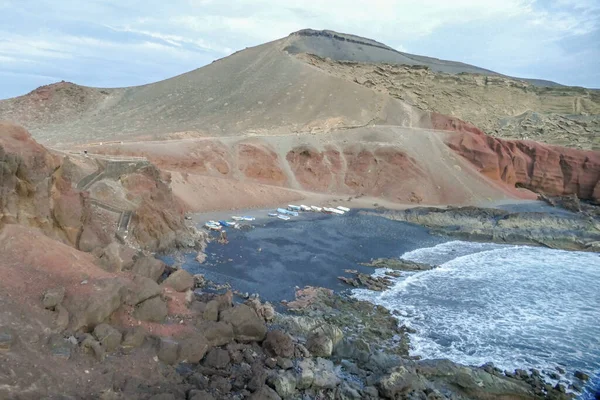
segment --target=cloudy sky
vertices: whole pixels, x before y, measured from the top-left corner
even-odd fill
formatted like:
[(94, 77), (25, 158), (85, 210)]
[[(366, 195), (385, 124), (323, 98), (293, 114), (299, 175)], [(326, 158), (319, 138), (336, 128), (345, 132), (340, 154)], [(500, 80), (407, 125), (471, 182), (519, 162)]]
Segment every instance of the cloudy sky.
[(600, 0), (289, 0), (41, 0), (0, 0), (0, 99), (23, 94), (41, 85), (61, 80), (97, 87), (115, 87), (137, 85), (164, 79), (199, 67), (240, 49), (283, 37), (302, 28), (329, 29), (372, 38), (402, 51), (468, 63), (513, 76), (549, 79), (565, 84), (600, 88)]

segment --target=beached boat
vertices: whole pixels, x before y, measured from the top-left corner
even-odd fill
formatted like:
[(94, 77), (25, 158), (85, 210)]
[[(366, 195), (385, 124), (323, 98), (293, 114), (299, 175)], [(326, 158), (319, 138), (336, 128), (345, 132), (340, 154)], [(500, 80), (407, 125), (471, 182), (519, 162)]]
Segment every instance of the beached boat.
[(228, 227), (235, 227), (236, 225), (236, 223), (231, 221), (225, 221), (221, 220), (219, 221), (218, 221), (221, 226)]
[(342, 215), (346, 212), (333, 208), (332, 208), (327, 207), (323, 208), (324, 212), (332, 214), (334, 214)]
[(297, 216), (299, 215), (298, 212), (294, 211), (287, 210), (282, 208), (278, 208), (277, 211), (280, 214), (292, 216)]
[(287, 220), (285, 221), (292, 219), (288, 216), (286, 215), (282, 215), (281, 214), (277, 215), (277, 218), (284, 220)]
[(302, 211), (312, 211), (312, 208), (310, 206), (302, 205), (300, 207)]
[(337, 210), (338, 209), (345, 212), (349, 212), (350, 210), (350, 208), (345, 207), (341, 206), (337, 206)]
[(242, 219), (244, 221), (255, 221), (256, 218), (255, 217), (247, 216), (243, 216)]
[(288, 205), (288, 210), (293, 211), (301, 211), (301, 206), (292, 205)]
[(218, 231), (222, 230), (222, 227), (219, 225), (209, 224), (211, 223), (207, 223), (204, 225), (207, 229), (212, 230)]
[(311, 205), (311, 209), (316, 212), (322, 212), (323, 210), (323, 208), (322, 207), (312, 206)]
[(232, 220), (236, 221), (240, 221), (244, 220), (244, 217), (238, 216), (232, 216), (232, 218), (231, 216)]
[(276, 217), (279, 215), (276, 213), (268, 213), (268, 216), (271, 217)]

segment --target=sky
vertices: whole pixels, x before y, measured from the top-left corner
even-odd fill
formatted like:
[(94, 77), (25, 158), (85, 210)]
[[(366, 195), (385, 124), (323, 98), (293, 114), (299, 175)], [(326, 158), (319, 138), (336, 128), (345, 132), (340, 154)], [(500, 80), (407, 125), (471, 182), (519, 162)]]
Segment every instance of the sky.
[(291, 0), (85, 0), (0, 0), (0, 99), (22, 95), (42, 85), (63, 80), (94, 87), (121, 87), (151, 83), (195, 69), (242, 49), (280, 38), (303, 28), (328, 29), (374, 39), (401, 51), (467, 63), (512, 76), (552, 80), (563, 84), (600, 88), (600, 0)]

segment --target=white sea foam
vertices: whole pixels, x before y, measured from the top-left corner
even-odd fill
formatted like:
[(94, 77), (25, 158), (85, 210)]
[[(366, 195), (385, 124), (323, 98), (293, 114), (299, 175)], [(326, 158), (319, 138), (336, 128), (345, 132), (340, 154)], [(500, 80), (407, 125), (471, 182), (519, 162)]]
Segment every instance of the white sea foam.
[(551, 370), (560, 365), (571, 371), (578, 369), (597, 375), (600, 370), (600, 255), (591, 253), (562, 251), (535, 247), (501, 245), (455, 241), (409, 252), (401, 258), (441, 265), (439, 269), (403, 275), (391, 289), (382, 293), (376, 293), (365, 290), (355, 290), (355, 296), (401, 312), (401, 322), (418, 330), (411, 338), (412, 354), (428, 358), (447, 358), (460, 363), (479, 365), (489, 361), (504, 369), (531, 368)]

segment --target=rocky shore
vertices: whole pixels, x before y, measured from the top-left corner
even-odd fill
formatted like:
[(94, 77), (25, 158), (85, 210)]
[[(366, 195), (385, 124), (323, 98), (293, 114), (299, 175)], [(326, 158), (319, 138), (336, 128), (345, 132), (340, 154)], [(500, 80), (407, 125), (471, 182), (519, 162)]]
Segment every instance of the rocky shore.
[[(502, 371), (489, 364), (479, 367), (468, 367), (445, 360), (420, 360), (409, 356), (408, 328), (400, 326), (396, 317), (384, 308), (322, 288), (307, 287), (296, 291), (296, 300), (284, 303), (285, 311), (277, 313), (271, 303), (262, 302), (257, 295), (240, 297), (225, 286), (208, 281), (201, 275), (193, 276), (181, 269), (171, 270), (159, 261), (148, 257), (139, 257), (132, 266), (134, 286), (114, 282), (78, 309), (63, 287), (46, 290), (40, 301), (41, 306), (54, 314), (57, 322), (66, 314), (65, 324), (46, 337), (39, 358), (57, 359), (83, 369), (88, 378), (98, 381), (85, 387), (53, 384), (24, 393), (0, 387), (1, 398), (14, 399), (42, 398), (118, 400), (296, 399), (571, 399), (564, 383), (553, 385), (545, 383), (539, 371)], [(3, 328), (0, 332), (0, 358), (21, 350), (27, 339), (25, 332)], [(394, 265), (393, 261), (375, 260), (372, 265)], [(408, 268), (425, 268), (409, 263)]]
[[(307, 287), (297, 291), (295, 300), (285, 304), (285, 311), (277, 312), (272, 304), (261, 302), (257, 296), (236, 296), (223, 282), (219, 285), (181, 269), (170, 268), (155, 258), (151, 251), (196, 250), (201, 260), (207, 237), (186, 224), (169, 185), (169, 177), (150, 164), (132, 158), (100, 160), (78, 155), (57, 156), (37, 144), (22, 129), (3, 127), (7, 132), (0, 142), (5, 168), (1, 204), (0, 247), (3, 276), (0, 286), (0, 399), (200, 400), (213, 399), (569, 399), (561, 371), (555, 372), (562, 383), (548, 386), (537, 371), (501, 371), (490, 365), (469, 368), (444, 360), (417, 360), (409, 356), (409, 331), (387, 309), (321, 288)], [(388, 218), (420, 223), (444, 234), (461, 234), (488, 240), (519, 240), (564, 248), (598, 249), (597, 219), (586, 214), (571, 218), (470, 208), (456, 209), (418, 209), (384, 214)], [(416, 263), (381, 259), (368, 264), (374, 268), (389, 268), (388, 279), (357, 273), (346, 283), (383, 291), (400, 271), (421, 271), (432, 267)]]
[(420, 207), (399, 211), (385, 211), (381, 212), (363, 211), (367, 214), (378, 215), (393, 220), (407, 222), (423, 226), (429, 228), (431, 233), (469, 240), (515, 244), (538, 245), (556, 249), (600, 252), (600, 219), (597, 212), (598, 207), (590, 205), (585, 206), (585, 212), (581, 209), (578, 202), (566, 202), (562, 200), (552, 200), (556, 205), (569, 204), (575, 212), (554, 213), (542, 212), (515, 212), (494, 208), (472, 207), (450, 207), (444, 208)]

